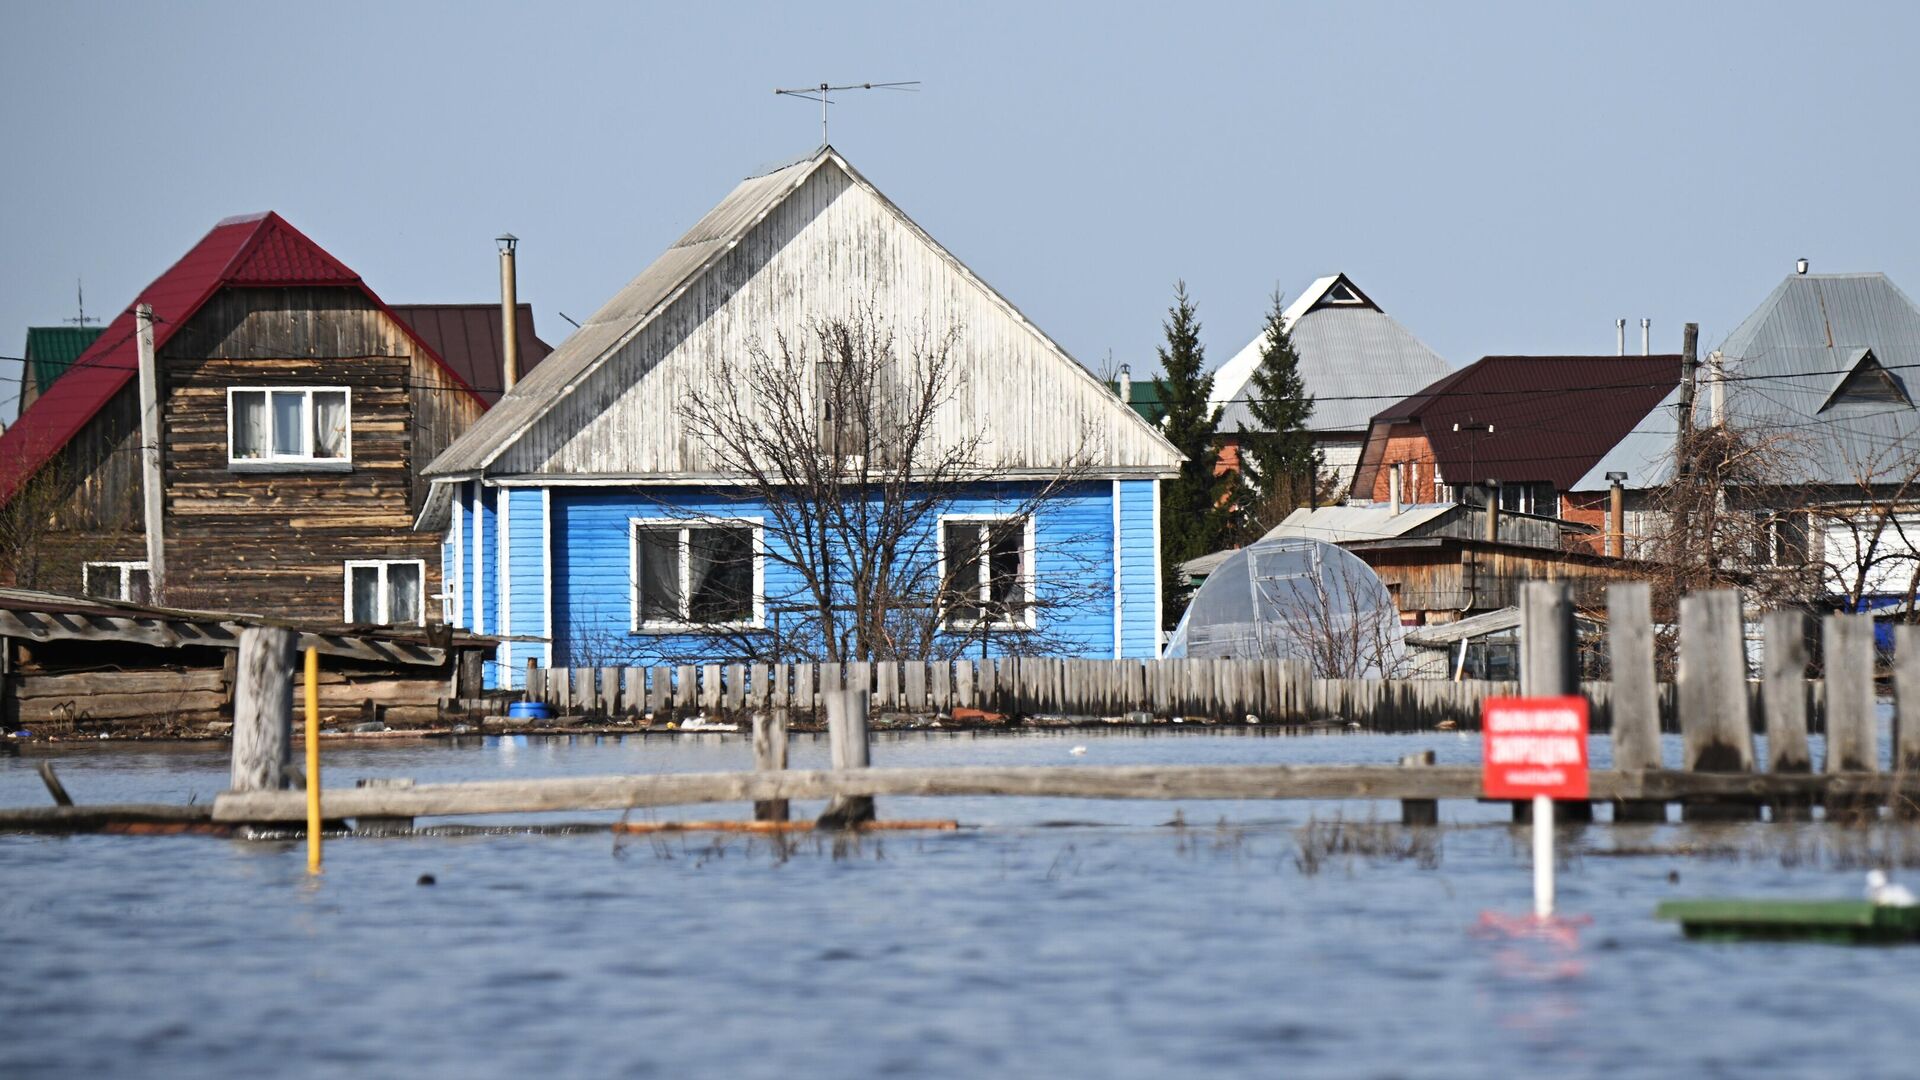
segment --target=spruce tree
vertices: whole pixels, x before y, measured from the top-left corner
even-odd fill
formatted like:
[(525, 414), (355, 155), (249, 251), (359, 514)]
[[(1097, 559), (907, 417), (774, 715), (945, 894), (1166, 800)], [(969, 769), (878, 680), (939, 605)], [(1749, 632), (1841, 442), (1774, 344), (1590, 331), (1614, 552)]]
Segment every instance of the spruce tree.
[(1156, 392), (1165, 412), (1161, 431), (1186, 458), (1177, 478), (1164, 484), (1161, 502), (1161, 540), (1163, 611), (1169, 629), (1177, 623), (1189, 597), (1178, 568), (1181, 563), (1219, 549), (1229, 540), (1229, 495), (1233, 478), (1217, 475), (1217, 429), (1221, 411), (1209, 403), (1214, 379), (1205, 370), (1204, 350), (1200, 342), (1196, 310), (1181, 281), (1176, 288), (1176, 301), (1164, 326), (1165, 343), (1157, 351), (1164, 374), (1155, 378)]
[(1254, 424), (1239, 426), (1240, 528), (1243, 540), (1250, 542), (1265, 534), (1297, 506), (1315, 501), (1323, 461), (1306, 426), (1314, 410), (1313, 398), (1306, 391), (1298, 357), (1285, 322), (1283, 298), (1276, 289), (1267, 319), (1260, 362), (1249, 381), (1247, 407)]

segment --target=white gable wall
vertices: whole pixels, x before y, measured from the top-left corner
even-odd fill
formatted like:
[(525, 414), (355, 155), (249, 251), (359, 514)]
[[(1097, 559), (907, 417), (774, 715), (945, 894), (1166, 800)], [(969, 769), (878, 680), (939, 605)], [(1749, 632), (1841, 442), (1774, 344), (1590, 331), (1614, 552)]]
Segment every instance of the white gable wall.
[(1170, 475), (1178, 455), (1112, 393), (874, 193), (829, 159), (698, 281), (503, 452), (494, 473), (698, 479), (718, 475), (721, 465), (685, 433), (678, 409), (695, 389), (710, 394), (747, 364), (755, 343), (773, 353), (777, 333), (797, 344), (807, 341), (806, 319), (852, 318), (868, 307), (895, 330), (897, 352), (908, 353), (914, 336), (957, 326), (965, 391), (942, 412), (938, 430), (951, 441), (986, 432), (985, 464), (1003, 474), (1052, 472), (1076, 456), (1091, 457), (1101, 475)]

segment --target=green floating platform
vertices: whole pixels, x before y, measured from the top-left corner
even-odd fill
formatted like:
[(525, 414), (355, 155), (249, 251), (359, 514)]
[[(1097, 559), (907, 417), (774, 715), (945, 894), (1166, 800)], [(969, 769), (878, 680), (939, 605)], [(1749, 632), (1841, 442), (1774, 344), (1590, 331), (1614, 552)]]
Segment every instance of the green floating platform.
[(1680, 922), (1687, 938), (1724, 941), (1767, 940), (1791, 940), (1857, 944), (1893, 944), (1920, 941), (1920, 907), (1881, 906), (1862, 900), (1801, 901), (1791, 900), (1732, 899), (1728, 900), (1679, 900), (1660, 903), (1655, 914), (1660, 919)]

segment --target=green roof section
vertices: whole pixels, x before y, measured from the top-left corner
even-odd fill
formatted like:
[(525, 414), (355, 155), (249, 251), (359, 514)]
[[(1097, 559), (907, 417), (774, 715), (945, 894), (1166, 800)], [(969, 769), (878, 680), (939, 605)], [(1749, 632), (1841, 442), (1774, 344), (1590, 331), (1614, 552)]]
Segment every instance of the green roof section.
[(84, 353), (103, 332), (104, 327), (95, 326), (28, 327), (24, 353), (26, 381), (32, 386), (35, 395), (42, 394)]
[[(1159, 396), (1156, 381), (1152, 378), (1130, 380), (1128, 405), (1139, 415), (1150, 423), (1158, 425), (1164, 417), (1165, 410)], [(1118, 396), (1120, 392), (1120, 383), (1109, 379), (1107, 386)]]

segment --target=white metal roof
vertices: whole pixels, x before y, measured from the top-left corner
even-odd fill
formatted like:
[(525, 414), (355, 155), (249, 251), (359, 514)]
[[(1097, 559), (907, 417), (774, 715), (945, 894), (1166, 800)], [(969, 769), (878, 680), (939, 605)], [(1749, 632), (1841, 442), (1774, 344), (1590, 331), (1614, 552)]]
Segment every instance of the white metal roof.
[[(1300, 359), (1300, 369), (1306, 390), (1317, 398), (1308, 429), (1318, 432), (1366, 432), (1371, 416), (1383, 407), (1426, 386), (1450, 372), (1449, 364), (1383, 311), (1343, 274), (1338, 273), (1318, 278), (1283, 310), (1283, 318)], [(1247, 389), (1266, 345), (1265, 330), (1215, 371), (1211, 404), (1222, 409), (1220, 431), (1231, 433), (1254, 422), (1246, 404)], [(1358, 302), (1331, 299), (1349, 292)]]

